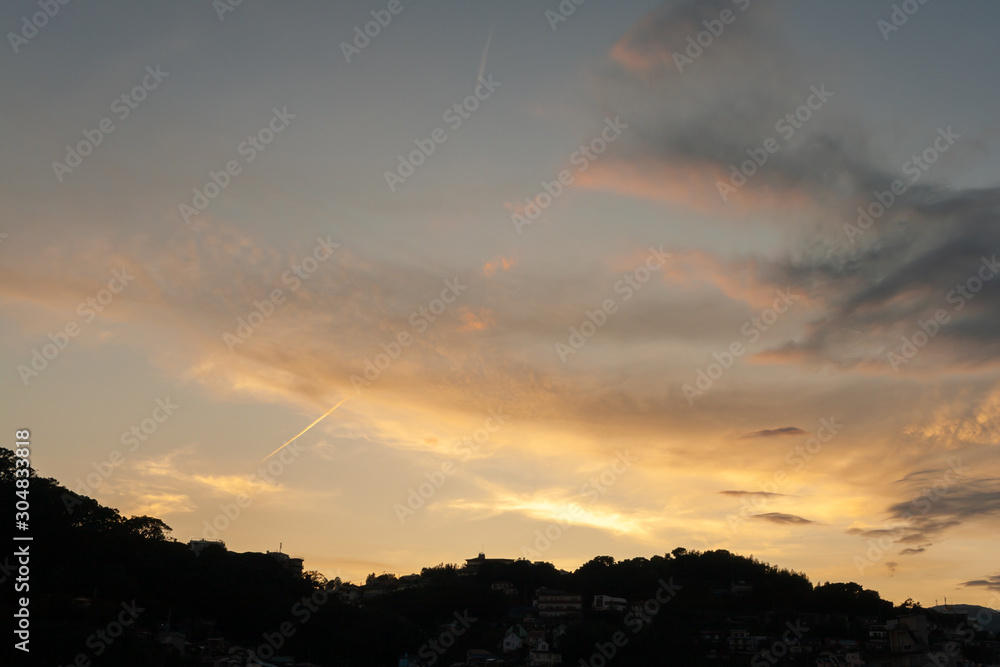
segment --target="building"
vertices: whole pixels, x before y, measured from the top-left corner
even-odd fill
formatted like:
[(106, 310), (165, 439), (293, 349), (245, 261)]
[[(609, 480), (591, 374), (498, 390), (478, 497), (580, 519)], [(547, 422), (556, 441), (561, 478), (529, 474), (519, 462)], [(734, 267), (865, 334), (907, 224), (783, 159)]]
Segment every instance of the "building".
[(191, 540), (188, 544), (192, 550), (198, 556), (205, 547), (220, 547), (224, 550), (227, 548), (223, 540), (207, 540), (200, 539), (196, 540)]
[(548, 650), (548, 644), (546, 641), (546, 634), (544, 630), (533, 630), (528, 633), (526, 642), (529, 647), (540, 650)]
[(530, 650), (528, 658), (528, 667), (552, 667), (556, 665), (562, 665), (562, 658), (561, 654), (548, 651), (536, 650)]
[(362, 598), (362, 594), (363, 592), (361, 587), (350, 583), (343, 583), (340, 587), (338, 593), (342, 602), (349, 604), (357, 604)]
[(508, 581), (501, 580), (493, 583), (491, 587), (492, 590), (501, 592), (507, 595), (517, 595), (518, 591), (514, 584)]
[(766, 639), (758, 636), (752, 636), (746, 629), (732, 629), (727, 640), (730, 649), (733, 653), (744, 654), (753, 654), (757, 652), (762, 640)]
[(502, 642), (502, 648), (504, 653), (511, 653), (520, 649), (528, 636), (528, 632), (520, 625), (515, 625), (508, 629)]
[(622, 598), (618, 598), (606, 595), (595, 595), (593, 602), (593, 609), (599, 611), (609, 610), (620, 611), (625, 611), (628, 607), (628, 603), (626, 599)]
[(299, 558), (293, 558), (281, 552), (272, 552), (268, 551), (267, 554), (280, 562), (287, 569), (298, 576), (302, 576), (304, 560)]
[[(884, 632), (880, 629), (875, 630), (882, 648), (870, 650), (864, 657), (866, 667), (909, 667), (913, 665), (935, 664), (939, 667), (959, 667), (966, 664), (960, 649), (952, 651), (945, 651), (942, 638), (942, 644), (932, 641), (928, 620), (923, 614), (911, 614), (886, 621)], [(888, 651), (884, 650), (885, 640), (881, 638), (882, 633), (888, 638)]]
[(582, 596), (578, 594), (567, 593), (562, 591), (544, 588), (540, 588), (536, 593), (535, 606), (538, 610), (539, 618), (556, 618), (566, 616), (579, 616), (582, 612)]
[(472, 576), (478, 573), (480, 568), (484, 564), (491, 564), (508, 565), (516, 562), (516, 559), (498, 558), (486, 558), (484, 553), (480, 552), (476, 558), (466, 559), (466, 564), (459, 573), (462, 576)]
[(926, 618), (923, 614), (902, 616), (888, 621), (886, 625), (890, 647), (891, 652), (905, 652), (923, 649), (929, 645), (929, 632)]
[(888, 648), (888, 633), (885, 625), (873, 624), (868, 628), (868, 638), (866, 642), (866, 648), (870, 650), (884, 650)]

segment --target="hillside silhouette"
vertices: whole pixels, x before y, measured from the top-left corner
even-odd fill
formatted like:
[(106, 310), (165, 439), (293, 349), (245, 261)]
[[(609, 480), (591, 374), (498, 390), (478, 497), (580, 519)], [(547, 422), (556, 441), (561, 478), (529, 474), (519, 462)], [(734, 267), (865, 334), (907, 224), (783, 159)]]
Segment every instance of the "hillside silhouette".
[[(856, 583), (812, 584), (806, 575), (722, 550), (700, 552), (677, 548), (663, 554), (620, 561), (599, 555), (569, 574), (546, 562), (482, 560), (474, 572), (450, 563), (424, 568), (418, 576), (370, 575), (362, 586), (329, 580), (315, 571), (297, 572), (271, 553), (235, 553), (219, 545), (206, 545), (198, 551), (169, 537), (170, 527), (154, 516), (126, 517), (88, 497), (78, 495), (32, 470), (30, 492), (32, 521), (31, 596), (32, 631), (30, 665), (245, 665), (249, 651), (268, 644), (272, 650), (254, 653), (266, 664), (279, 664), (278, 656), (321, 667), (411, 664), (464, 664), (476, 649), (498, 655), (510, 665), (526, 664), (527, 647), (503, 655), (499, 643), (513, 627), (527, 637), (540, 594), (579, 596), (580, 608), (557, 622), (538, 625), (546, 644), (557, 643), (563, 665), (594, 664), (595, 646), (625, 631), (629, 639), (608, 662), (623, 665), (749, 665), (755, 656), (734, 654), (726, 641), (710, 636), (740, 628), (757, 637), (780, 637), (790, 624), (808, 628), (808, 637), (866, 641), (872, 628), (902, 614), (922, 613), (940, 627), (955, 627), (954, 619), (907, 602), (897, 607)], [(0, 488), (5, 499), (14, 497), (14, 453), (0, 447)], [(127, 608), (141, 610), (112, 642), (95, 639), (95, 632), (118, 620)], [(815, 657), (788, 655), (763, 664), (815, 664)], [(12, 502), (0, 503), (0, 519), (6, 527), (14, 524)], [(595, 609), (595, 595), (622, 601), (618, 608)], [(428, 648), (431, 641), (450, 633), (451, 643), (441, 650)], [(9, 587), (16, 571), (7, 560), (1, 575)], [(649, 604), (665, 586), (671, 590), (663, 603)], [(4, 612), (10, 619), (11, 597), (4, 594)]]

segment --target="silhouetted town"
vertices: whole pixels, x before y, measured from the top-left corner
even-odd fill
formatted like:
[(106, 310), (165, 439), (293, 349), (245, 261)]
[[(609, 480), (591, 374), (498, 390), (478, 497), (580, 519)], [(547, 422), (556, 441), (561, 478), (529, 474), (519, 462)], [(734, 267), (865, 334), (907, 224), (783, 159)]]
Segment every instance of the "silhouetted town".
[[(119, 512), (60, 486), (54, 479), (32, 478), (36, 506), (48, 508), (36, 539), (48, 547), (32, 560), (35, 633), (32, 656), (53, 665), (139, 665), (235, 667), (443, 666), (588, 667), (663, 665), (788, 665), (897, 667), (912, 666), (968, 667), (1000, 664), (1000, 616), (990, 608), (949, 604), (926, 609), (909, 599), (897, 605), (855, 583), (811, 583), (805, 575), (722, 550), (700, 552), (677, 548), (663, 554), (620, 561), (599, 555), (570, 573), (541, 560), (487, 557), (483, 552), (461, 564), (440, 564), (411, 574), (371, 573), (364, 582), (331, 581), (285, 550), (233, 553), (221, 539), (180, 542), (169, 537), (169, 527), (155, 517), (122, 517)], [(0, 449), (0, 484), (6, 494), (13, 486), (13, 453)]]

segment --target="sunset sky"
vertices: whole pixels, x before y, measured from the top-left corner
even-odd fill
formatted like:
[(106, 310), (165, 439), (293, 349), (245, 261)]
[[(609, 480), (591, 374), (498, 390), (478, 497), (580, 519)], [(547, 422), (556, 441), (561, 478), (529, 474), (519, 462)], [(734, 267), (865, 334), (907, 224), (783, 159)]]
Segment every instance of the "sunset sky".
[[(284, 550), (327, 575), (358, 581), (371, 572), (404, 574), (477, 555), (544, 560), (570, 570), (596, 555), (630, 558), (686, 549), (727, 549), (807, 573), (813, 581), (856, 581), (894, 601), (986, 603), (1000, 584), (1000, 265), (998, 4), (987, 0), (908, 2), (909, 15), (886, 0), (649, 0), (569, 2), (304, 1), (72, 2), (32, 26), (39, 4), (19, 0), (0, 7), (3, 28), (0, 289), (6, 448), (16, 428), (31, 428), (35, 468), (125, 514), (158, 515), (181, 541), (216, 535), (235, 551)], [(337, 408), (273, 457), (265, 458), (339, 403)]]

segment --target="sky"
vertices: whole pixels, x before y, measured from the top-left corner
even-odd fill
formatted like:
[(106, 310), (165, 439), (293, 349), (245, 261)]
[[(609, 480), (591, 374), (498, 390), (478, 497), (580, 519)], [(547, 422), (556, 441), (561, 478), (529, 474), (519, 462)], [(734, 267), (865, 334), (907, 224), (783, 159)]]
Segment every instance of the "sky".
[(623, 559), (685, 549), (726, 549), (809, 574), (812, 581), (856, 581), (894, 601), (987, 603), (1000, 586), (1000, 449), (1000, 266), (997, 41), (1000, 6), (989, 1), (710, 0), (466, 3), (425, 0), (274, 3), (222, 0), (151, 5), (104, 0), (51, 6), (19, 0), (0, 6), (3, 135), (0, 156), (0, 322), (5, 432), (30, 428), (35, 469), (124, 513), (159, 516), (177, 539), (219, 538), (235, 551), (284, 550), (327, 575), (357, 581), (372, 572), (404, 574), (476, 556), (540, 559), (571, 571), (597, 554)]

